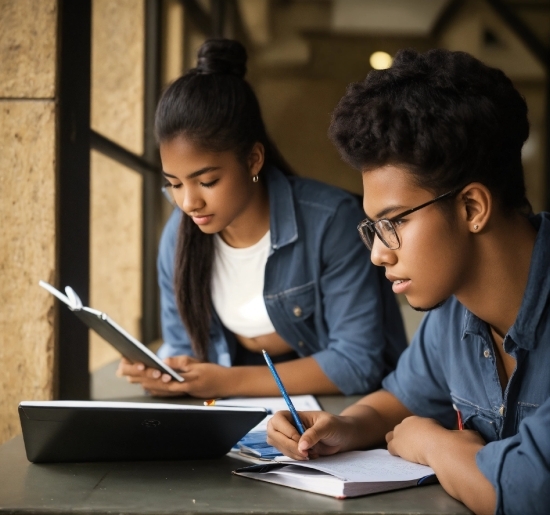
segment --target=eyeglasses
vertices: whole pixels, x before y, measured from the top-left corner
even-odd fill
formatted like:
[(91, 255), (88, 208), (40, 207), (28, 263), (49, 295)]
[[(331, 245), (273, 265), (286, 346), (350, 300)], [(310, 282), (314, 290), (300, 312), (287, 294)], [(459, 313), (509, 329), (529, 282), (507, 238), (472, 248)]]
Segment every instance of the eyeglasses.
[(391, 250), (396, 250), (400, 248), (401, 243), (397, 233), (395, 223), (404, 217), (438, 201), (451, 196), (459, 192), (461, 187), (443, 194), (421, 205), (403, 212), (389, 219), (385, 218), (380, 219), (374, 222), (367, 219), (363, 220), (357, 227), (362, 240), (369, 250), (372, 250), (375, 234), (376, 234), (385, 246)]

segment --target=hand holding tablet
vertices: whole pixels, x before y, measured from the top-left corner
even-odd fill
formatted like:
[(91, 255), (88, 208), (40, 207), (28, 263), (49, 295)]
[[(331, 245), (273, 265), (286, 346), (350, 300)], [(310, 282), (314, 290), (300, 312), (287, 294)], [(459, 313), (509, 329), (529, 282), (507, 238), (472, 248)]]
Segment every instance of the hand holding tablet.
[(84, 306), (78, 296), (70, 286), (65, 287), (66, 296), (51, 285), (41, 280), (39, 284), (57, 298), (67, 305), (69, 309), (89, 327), (97, 333), (122, 354), (125, 358), (131, 362), (139, 362), (147, 366), (158, 370), (169, 375), (175, 380), (179, 382), (184, 382), (184, 378), (167, 365), (150, 350), (111, 319), (103, 312)]

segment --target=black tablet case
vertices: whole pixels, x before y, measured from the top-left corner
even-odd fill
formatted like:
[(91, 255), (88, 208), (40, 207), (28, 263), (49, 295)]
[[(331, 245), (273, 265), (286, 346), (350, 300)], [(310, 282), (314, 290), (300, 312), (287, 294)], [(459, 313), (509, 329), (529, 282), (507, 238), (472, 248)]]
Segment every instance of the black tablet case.
[(216, 458), (226, 454), (235, 443), (267, 415), (267, 411), (260, 408), (234, 408), (186, 406), (180, 409), (154, 407), (146, 404), (133, 407), (103, 407), (106, 403), (80, 402), (78, 407), (63, 405), (63, 401), (45, 402), (24, 402), (19, 405), (19, 411), (27, 457), (30, 462), (62, 462), (201, 459)]
[(82, 305), (81, 300), (73, 289), (69, 287), (65, 288), (67, 295), (64, 294), (51, 285), (43, 281), (39, 281), (39, 285), (41, 286), (61, 301), (84, 323), (90, 328), (96, 332), (116, 349), (125, 357), (132, 362), (140, 362), (149, 367), (163, 371), (179, 382), (185, 381), (180, 375), (168, 366), (144, 345), (132, 336), (124, 329), (102, 312)]
[(121, 327), (116, 324), (104, 313), (95, 311), (88, 308), (84, 307), (81, 309), (72, 311), (77, 317), (109, 343), (125, 357), (132, 362), (140, 362), (149, 367), (160, 370), (166, 373), (179, 382), (183, 382), (182, 377), (166, 365), (142, 344), (128, 335)]

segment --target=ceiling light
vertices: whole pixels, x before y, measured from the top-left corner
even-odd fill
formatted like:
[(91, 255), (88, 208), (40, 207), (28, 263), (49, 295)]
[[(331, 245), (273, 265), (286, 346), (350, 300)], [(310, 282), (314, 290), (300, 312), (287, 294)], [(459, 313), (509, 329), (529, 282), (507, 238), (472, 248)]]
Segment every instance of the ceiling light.
[(370, 57), (369, 62), (373, 69), (379, 70), (386, 69), (390, 67), (392, 63), (392, 58), (387, 52), (378, 51), (373, 53)]

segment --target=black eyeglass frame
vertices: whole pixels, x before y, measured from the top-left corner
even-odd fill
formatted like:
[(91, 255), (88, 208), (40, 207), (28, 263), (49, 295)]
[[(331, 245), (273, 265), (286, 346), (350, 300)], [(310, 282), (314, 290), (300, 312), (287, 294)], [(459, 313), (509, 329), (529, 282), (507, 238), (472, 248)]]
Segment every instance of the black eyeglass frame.
[[(397, 220), (413, 213), (438, 201), (457, 194), (462, 188), (457, 188), (438, 196), (433, 199), (418, 206), (400, 213), (390, 218), (384, 218), (374, 221), (367, 219), (364, 220), (358, 224), (357, 229), (363, 242), (369, 250), (371, 250), (374, 242), (374, 235), (376, 234), (382, 243), (390, 250), (398, 250), (401, 246), (401, 241), (394, 223)], [(377, 226), (381, 222), (388, 222), (395, 235), (395, 236), (399, 246), (392, 248), (385, 240)], [(371, 241), (364, 230), (365, 228), (370, 231), (372, 237)]]

